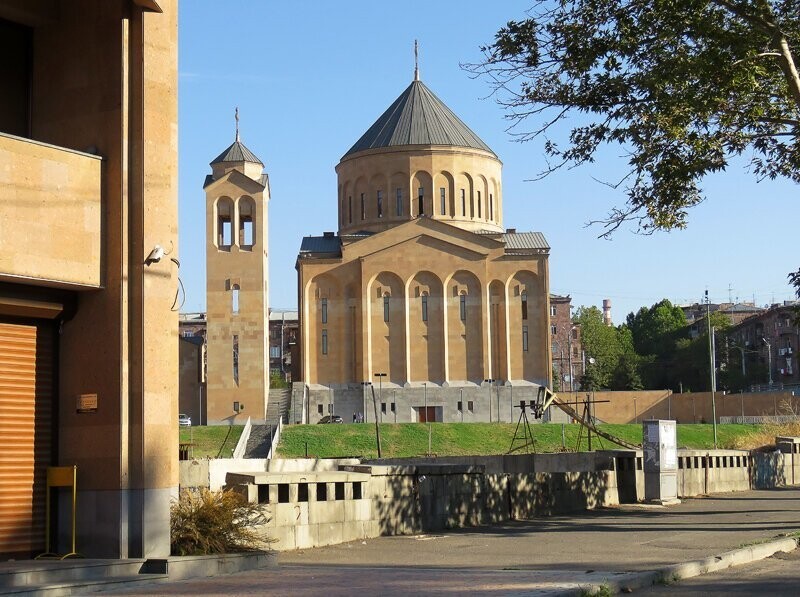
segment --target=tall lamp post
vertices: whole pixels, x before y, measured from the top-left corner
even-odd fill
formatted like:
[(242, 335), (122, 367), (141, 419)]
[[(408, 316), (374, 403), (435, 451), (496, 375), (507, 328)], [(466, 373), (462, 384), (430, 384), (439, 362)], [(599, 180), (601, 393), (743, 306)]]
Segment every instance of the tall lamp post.
[[(375, 418), (376, 441), (377, 447), (378, 458), (381, 458), (381, 446), (380, 433), (378, 419), (378, 414), (377, 405), (374, 393), (374, 386), (373, 388), (373, 403)], [(379, 394), (382, 402), (382, 379), (388, 374), (384, 373), (376, 373), (373, 375), (379, 379)]]
[(716, 387), (716, 379), (713, 329), (711, 325), (710, 314), (710, 301), (707, 289), (705, 292), (705, 299), (707, 310), (707, 324), (709, 340), (710, 369), (711, 387), (712, 413), (714, 444), (715, 450), (718, 444), (717, 439), (717, 432), (716, 409), (715, 399)]
[(762, 337), (762, 340), (766, 346), (768, 351), (768, 381), (770, 388), (773, 384), (772, 369), (771, 346), (770, 342), (764, 337)]

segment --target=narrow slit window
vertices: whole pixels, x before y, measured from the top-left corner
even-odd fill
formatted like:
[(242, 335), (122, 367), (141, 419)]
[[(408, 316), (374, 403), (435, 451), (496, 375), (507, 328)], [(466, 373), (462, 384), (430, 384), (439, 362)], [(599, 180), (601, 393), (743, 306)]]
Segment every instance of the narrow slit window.
[(521, 316), (523, 320), (528, 320), (528, 307), (527, 294), (523, 292), (521, 295)]
[(481, 191), (477, 191), (477, 217), (480, 218), (482, 217), (481, 195)]
[(328, 334), (327, 330), (323, 329), (321, 335), (321, 350), (323, 355), (328, 355)]
[(378, 190), (377, 193), (377, 217), (382, 219), (383, 215), (382, 192), (382, 191)]
[(389, 295), (384, 295), (383, 300), (383, 314), (384, 322), (389, 322), (390, 306), (390, 299)]
[(461, 188), (461, 197), (462, 217), (466, 217), (466, 199), (465, 190)]
[(239, 314), (239, 294), (240, 288), (238, 284), (237, 285), (233, 285), (231, 293), (231, 298), (232, 302), (231, 309), (233, 314)]
[(526, 325), (522, 327), (522, 348), (524, 352), (528, 352), (528, 326)]
[(396, 188), (396, 216), (402, 216), (403, 214), (402, 192), (402, 188)]
[(361, 193), (360, 197), (361, 207), (361, 220), (365, 220), (366, 218), (366, 207), (364, 193)]
[(461, 321), (466, 321), (467, 317), (466, 298), (466, 294), (460, 294), (460, 317)]
[(425, 211), (424, 210), (424, 189), (425, 188), (421, 187), (418, 190), (418, 214), (420, 215), (424, 215)]
[(489, 199), (489, 219), (494, 222), (493, 207), (494, 207), (493, 202), (493, 196), (494, 195), (490, 194)]
[(321, 323), (328, 323), (328, 303), (327, 298), (321, 298)]
[(237, 385), (239, 384), (239, 335), (233, 335), (232, 342), (232, 371), (234, 383)]
[(353, 219), (352, 200), (352, 196), (348, 196), (348, 223), (352, 223)]
[(440, 189), (440, 211), (441, 215), (446, 215), (446, 191), (444, 187), (443, 187), (441, 188)]
[(422, 321), (427, 322), (428, 320), (428, 295), (422, 295), (421, 299), (421, 303)]

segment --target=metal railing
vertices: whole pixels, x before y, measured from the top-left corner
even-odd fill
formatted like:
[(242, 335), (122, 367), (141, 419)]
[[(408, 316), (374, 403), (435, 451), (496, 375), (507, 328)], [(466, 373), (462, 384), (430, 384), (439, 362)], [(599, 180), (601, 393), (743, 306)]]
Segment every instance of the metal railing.
[(239, 459), (243, 458), (246, 452), (247, 445), (252, 429), (251, 419), (249, 416), (245, 425), (236, 447), (234, 450), (232, 458)]

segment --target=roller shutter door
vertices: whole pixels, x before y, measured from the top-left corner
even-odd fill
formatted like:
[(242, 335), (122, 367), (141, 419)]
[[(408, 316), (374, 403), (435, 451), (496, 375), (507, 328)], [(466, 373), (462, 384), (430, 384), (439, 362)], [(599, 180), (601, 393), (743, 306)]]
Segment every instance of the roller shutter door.
[(42, 552), (44, 547), (46, 467), (51, 463), (52, 451), (54, 336), (51, 322), (21, 324), (0, 318), (0, 554), (23, 556)]

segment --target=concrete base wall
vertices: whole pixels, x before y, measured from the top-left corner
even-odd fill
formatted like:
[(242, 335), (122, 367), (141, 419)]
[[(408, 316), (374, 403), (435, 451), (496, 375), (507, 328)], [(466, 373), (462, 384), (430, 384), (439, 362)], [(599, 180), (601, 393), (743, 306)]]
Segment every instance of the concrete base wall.
[[(371, 387), (334, 387), (310, 386), (304, 399), (299, 391), (293, 393), (293, 406), (290, 410), (290, 423), (317, 423), (324, 415), (333, 414), (341, 416), (345, 423), (353, 423), (353, 415), (361, 414), (365, 423), (374, 422), (376, 406), (379, 421), (383, 423), (399, 423), (418, 422), (420, 410), (426, 406), (435, 408), (436, 422), (497, 422), (516, 423), (520, 416), (520, 400), (529, 405), (537, 398), (538, 385), (517, 381), (513, 385), (491, 386), (478, 386), (474, 384), (443, 386), (431, 383), (424, 387), (416, 382), (413, 387), (399, 387), (394, 384), (385, 384), (381, 387), (374, 386), (375, 406)], [(542, 420), (551, 420), (555, 422), (567, 422), (568, 418), (558, 409), (552, 407)], [(529, 409), (527, 413), (530, 423), (539, 422)], [(306, 401), (305, 410), (297, 401)], [(302, 413), (306, 413), (307, 419), (301, 419)]]

